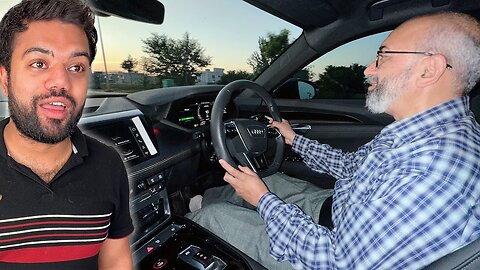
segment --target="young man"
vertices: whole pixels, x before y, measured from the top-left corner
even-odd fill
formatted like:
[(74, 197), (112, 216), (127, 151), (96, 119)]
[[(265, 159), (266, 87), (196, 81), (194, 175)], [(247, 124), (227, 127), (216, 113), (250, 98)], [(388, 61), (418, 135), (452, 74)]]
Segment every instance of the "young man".
[[(299, 153), (309, 167), (317, 171), (329, 173), (337, 178), (333, 198), (333, 216), (334, 230), (316, 224), (317, 219), (310, 216), (316, 212), (296, 206), (315, 197), (308, 194), (302, 199), (274, 195), (281, 189), (272, 188), (271, 183), (287, 176), (273, 177), (266, 186), (260, 178), (247, 168), (236, 169), (223, 161), (219, 161), (227, 172), (224, 178), (243, 199), (257, 208), (259, 216), (255, 219), (255, 212), (240, 206), (230, 197), (228, 203), (207, 204), (197, 213), (193, 213), (192, 218), (218, 234), (263, 263), (270, 269), (353, 269), (419, 269), (441, 257), (480, 238), (480, 128), (469, 108), (468, 93), (480, 78), (480, 23), (469, 16), (456, 13), (442, 13), (411, 19), (400, 26), (384, 41), (377, 54), (377, 59), (364, 70), (370, 84), (366, 106), (373, 112), (386, 112), (397, 120), (386, 127), (371, 141), (353, 153), (345, 153), (295, 134), (287, 121), (271, 123), (279, 130), (293, 150)], [(269, 242), (269, 253), (278, 261), (288, 261), (291, 265), (273, 263), (264, 259), (266, 250), (251, 248), (253, 241), (246, 241), (238, 231), (257, 235), (259, 244)], [(295, 190), (299, 186), (282, 180), (282, 188)], [(266, 234), (256, 234), (261, 226), (266, 226)]]
[(92, 11), (80, 0), (24, 0), (7, 12), (0, 23), (0, 76), (3, 93), (9, 100), (10, 117), (0, 122), (0, 269), (103, 269), (132, 269), (132, 260), (127, 236), (134, 230), (129, 211), (127, 175), (121, 159), (114, 150), (82, 134), (76, 126), (79, 119), (86, 99), (89, 69), (95, 55), (97, 38)]

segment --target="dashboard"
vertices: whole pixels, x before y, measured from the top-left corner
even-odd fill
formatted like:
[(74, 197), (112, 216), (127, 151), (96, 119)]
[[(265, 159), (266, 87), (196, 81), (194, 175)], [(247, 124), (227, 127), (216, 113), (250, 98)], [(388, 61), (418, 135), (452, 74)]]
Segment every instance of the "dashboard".
[[(123, 161), (127, 170), (130, 184), (130, 208), (136, 231), (130, 236), (131, 246), (134, 253), (139, 252), (134, 259), (137, 263), (148, 254), (142, 254), (142, 246), (149, 243), (149, 240), (171, 220), (171, 204), (169, 194), (194, 181), (198, 171), (190, 169), (199, 167), (200, 158), (202, 151), (201, 145), (204, 137), (197, 138), (192, 135), (210, 123), (211, 113), (217, 92), (217, 88), (199, 89), (195, 88), (192, 92), (201, 91), (198, 93), (175, 91), (173, 95), (169, 95), (169, 89), (147, 92), (149, 96), (143, 96), (145, 92), (128, 96), (116, 97), (91, 97), (87, 100), (83, 116), (79, 122), (79, 126), (85, 134), (89, 135), (117, 150)], [(229, 116), (232, 109), (226, 109), (225, 114)], [(141, 101), (141, 97), (146, 99), (150, 104)]]

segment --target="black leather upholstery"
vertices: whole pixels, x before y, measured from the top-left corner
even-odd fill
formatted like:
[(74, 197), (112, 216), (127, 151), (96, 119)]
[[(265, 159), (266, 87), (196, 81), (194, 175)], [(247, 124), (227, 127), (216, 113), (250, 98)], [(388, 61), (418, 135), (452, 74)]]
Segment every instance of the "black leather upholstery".
[(480, 81), (479, 81), (469, 94), (470, 98), (470, 107), (471, 111), (475, 114), (475, 118), (478, 124), (479, 122), (480, 124)]
[(424, 270), (476, 270), (480, 269), (480, 239), (477, 240), (462, 248), (456, 251), (441, 258), (427, 266)]
[(319, 220), (318, 224), (326, 227), (331, 230), (333, 230), (332, 212), (333, 196), (330, 196), (323, 202), (320, 213), (319, 218)]

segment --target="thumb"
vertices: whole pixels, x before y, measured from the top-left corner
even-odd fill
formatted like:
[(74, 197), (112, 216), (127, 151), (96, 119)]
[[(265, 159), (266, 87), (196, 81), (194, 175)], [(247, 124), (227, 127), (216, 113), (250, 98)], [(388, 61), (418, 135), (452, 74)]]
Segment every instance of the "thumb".
[(248, 167), (244, 166), (240, 166), (240, 165), (238, 166), (240, 170), (244, 173), (251, 175), (256, 175), (256, 173)]

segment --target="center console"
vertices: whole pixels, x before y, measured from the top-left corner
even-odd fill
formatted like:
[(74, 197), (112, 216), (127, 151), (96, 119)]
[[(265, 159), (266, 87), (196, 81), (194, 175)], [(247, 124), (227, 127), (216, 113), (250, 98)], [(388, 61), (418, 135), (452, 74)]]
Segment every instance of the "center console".
[(140, 270), (165, 269), (204, 269), (208, 270), (237, 269), (265, 269), (259, 264), (210, 232), (191, 221), (183, 217), (172, 215), (167, 188), (171, 170), (165, 160), (169, 159), (162, 155), (162, 151), (159, 147), (153, 130), (139, 109), (121, 112), (91, 116), (82, 118), (79, 125), (83, 132), (115, 148), (122, 158), (127, 169), (130, 187), (130, 210), (135, 229), (130, 238), (131, 247), (135, 269)]
[(136, 250), (133, 254), (136, 265), (136, 269), (140, 270), (161, 269), (206, 269), (210, 270), (233, 269), (265, 269), (247, 257), (224, 241), (192, 222), (182, 217), (172, 216), (168, 225), (151, 239)]

